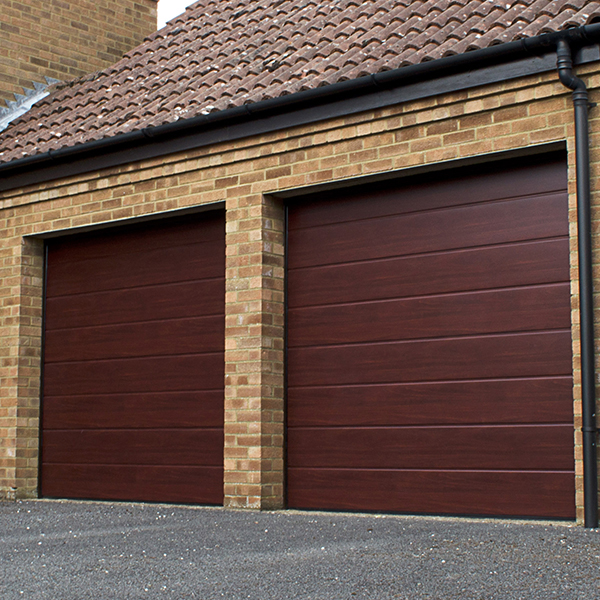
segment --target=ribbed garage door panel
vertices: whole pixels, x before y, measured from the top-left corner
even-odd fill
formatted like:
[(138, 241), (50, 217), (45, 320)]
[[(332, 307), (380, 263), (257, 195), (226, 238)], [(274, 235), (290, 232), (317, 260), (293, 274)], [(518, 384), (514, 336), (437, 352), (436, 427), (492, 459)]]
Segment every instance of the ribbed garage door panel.
[[(297, 230), (294, 241), (299, 248), (293, 262), (293, 268), (373, 260), (385, 258), (513, 242), (564, 235), (565, 225), (558, 217), (564, 207), (564, 196), (556, 194), (543, 198), (513, 199), (466, 206), (462, 206), (403, 215), (392, 215), (383, 217)], [(316, 247), (322, 248), (316, 257), (310, 249)], [(376, 239), (378, 244), (371, 243)]]
[(558, 375), (569, 375), (571, 364), (565, 353), (571, 350), (570, 332), (553, 332), (494, 335), (406, 341), (289, 349), (289, 361), (295, 365), (295, 371), (291, 371), (288, 380), (290, 386), (402, 382), (456, 379), (469, 379)]
[(198, 216), (56, 240), (48, 243), (47, 299), (46, 306), (41, 492), (44, 496), (181, 502), (222, 503), (223, 465), (224, 289), (224, 219), (222, 213), (208, 213)]
[(289, 492), (296, 506), (335, 510), (369, 510), (416, 513), (443, 514), (452, 513), (472, 515), (508, 516), (516, 514), (535, 516), (548, 515), (550, 506), (553, 516), (573, 515), (574, 494), (557, 494), (557, 490), (573, 489), (573, 473), (561, 471), (475, 471), (445, 470), (327, 469), (312, 469), (300, 468), (290, 471)]
[[(389, 425), (400, 423), (407, 425), (424, 425), (441, 422), (452, 425), (466, 423), (475, 424), (514, 423), (564, 423), (572, 420), (572, 406), (563, 399), (572, 393), (571, 376), (562, 377), (498, 379), (461, 381), (402, 383), (371, 385), (351, 385), (331, 387), (300, 387), (293, 390), (294, 403), (290, 402), (288, 409), (288, 421), (298, 427)], [(539, 401), (532, 402), (531, 398), (543, 398), (543, 402)]]
[(65, 428), (74, 429), (107, 428), (114, 424), (115, 419), (112, 409), (119, 405), (119, 426), (125, 428), (150, 428), (221, 427), (223, 420), (223, 391), (218, 389), (207, 391), (173, 392), (165, 393), (159, 392), (108, 394), (96, 394), (87, 396), (94, 401), (88, 403), (83, 411), (80, 406), (86, 395), (70, 396), (52, 396), (52, 409), (44, 412), (44, 423), (48, 430)]
[[(295, 270), (289, 284), (289, 308), (346, 303), (359, 301), (450, 293), (457, 290), (459, 280), (461, 291), (476, 291), (485, 289), (560, 282), (564, 277), (564, 256), (570, 250), (567, 238), (515, 244), (386, 259), (364, 263), (343, 264)], [(496, 275), (493, 281), (489, 277), (490, 271)], [(398, 273), (404, 274), (399, 279)]]
[(61, 482), (59, 487), (50, 487), (55, 493), (48, 492), (47, 496), (64, 497), (63, 489), (71, 489), (74, 498), (109, 499), (128, 499), (159, 502), (188, 502), (217, 503), (217, 498), (222, 497), (222, 466), (217, 467), (159, 466), (135, 465), (113, 465), (49, 464), (44, 467), (44, 475), (47, 480)]
[(288, 207), (288, 503), (292, 507), (533, 516), (574, 518), (572, 382), (566, 169), (561, 159), (524, 165), (507, 164), (430, 177), (428, 181), (407, 181), (353, 193), (333, 193), (296, 202)]

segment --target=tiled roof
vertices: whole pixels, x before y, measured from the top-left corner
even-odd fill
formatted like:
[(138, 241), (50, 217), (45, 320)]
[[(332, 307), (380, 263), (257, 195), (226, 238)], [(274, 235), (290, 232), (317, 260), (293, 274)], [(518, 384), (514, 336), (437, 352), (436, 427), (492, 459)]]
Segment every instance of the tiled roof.
[(141, 129), (315, 88), (387, 70), (391, 70), (541, 34), (600, 21), (600, 0), (200, 0), (108, 69), (58, 87), (0, 134), (0, 163)]

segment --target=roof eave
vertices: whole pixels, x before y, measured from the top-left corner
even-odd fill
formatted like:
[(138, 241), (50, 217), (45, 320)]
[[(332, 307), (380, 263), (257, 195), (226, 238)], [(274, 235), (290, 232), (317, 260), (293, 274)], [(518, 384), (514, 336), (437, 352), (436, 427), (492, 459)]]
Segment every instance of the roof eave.
[(330, 101), (351, 95), (357, 96), (415, 81), (424, 80), (485, 66), (510, 62), (528, 56), (553, 52), (559, 40), (566, 38), (575, 49), (600, 42), (600, 23), (593, 24), (498, 45), (362, 77), (292, 94), (177, 121), (158, 126), (145, 128), (114, 136), (46, 152), (0, 164), (0, 177), (8, 177), (23, 171), (35, 170), (53, 164), (67, 162), (79, 156), (95, 154), (133, 146), (139, 143), (150, 143), (155, 140), (177, 137), (181, 135), (189, 135), (191, 131), (211, 127), (223, 127), (233, 122), (267, 115)]

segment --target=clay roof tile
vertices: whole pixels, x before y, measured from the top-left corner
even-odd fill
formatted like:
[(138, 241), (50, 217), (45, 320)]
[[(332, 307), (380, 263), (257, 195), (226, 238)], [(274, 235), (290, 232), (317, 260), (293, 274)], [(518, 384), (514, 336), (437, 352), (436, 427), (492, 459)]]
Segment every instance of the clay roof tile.
[(0, 133), (0, 161), (8, 161), (34, 154), (179, 120), (324, 86), (366, 75), (432, 60), (566, 28), (580, 26), (600, 20), (600, 0), (337, 0), (329, 2), (314, 0), (199, 0), (110, 68), (54, 87), (51, 93)]

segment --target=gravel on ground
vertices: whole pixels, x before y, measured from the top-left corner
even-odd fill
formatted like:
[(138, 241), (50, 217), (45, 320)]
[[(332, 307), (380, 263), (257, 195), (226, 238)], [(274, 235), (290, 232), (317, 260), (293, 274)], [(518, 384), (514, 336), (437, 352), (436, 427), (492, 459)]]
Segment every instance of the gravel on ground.
[(352, 600), (356, 599), (443, 600), (591, 600), (600, 599), (600, 530), (589, 530), (571, 523), (290, 511), (262, 512), (158, 504), (35, 500), (0, 503), (0, 599), (5, 600), (27, 599), (78, 600), (198, 599), (259, 600)]

